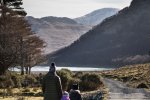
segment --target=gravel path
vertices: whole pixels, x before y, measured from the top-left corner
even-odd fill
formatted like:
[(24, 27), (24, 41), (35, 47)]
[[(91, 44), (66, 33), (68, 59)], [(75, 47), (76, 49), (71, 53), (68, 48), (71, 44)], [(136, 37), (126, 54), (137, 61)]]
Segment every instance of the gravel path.
[(140, 89), (130, 88), (126, 86), (126, 85), (121, 82), (109, 79), (104, 79), (104, 83), (105, 83), (109, 90), (109, 96), (108, 100), (150, 100), (150, 93), (145, 91), (144, 89)]

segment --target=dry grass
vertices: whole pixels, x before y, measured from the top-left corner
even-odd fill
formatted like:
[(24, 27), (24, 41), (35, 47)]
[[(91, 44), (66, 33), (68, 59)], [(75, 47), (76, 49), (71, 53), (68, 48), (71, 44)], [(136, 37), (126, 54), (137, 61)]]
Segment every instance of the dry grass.
[[(39, 97), (29, 96), (19, 96), (18, 94), (20, 94), (21, 95), (23, 92), (24, 91), (27, 89), (30, 91), (28, 92), (32, 92), (36, 94), (37, 93), (42, 92), (41, 88), (19, 88), (21, 89), (17, 88), (14, 88), (10, 90), (13, 92), (14, 96), (5, 96), (5, 97), (4, 99), (1, 95), (0, 98), (0, 100), (43, 100), (43, 97)], [(3, 93), (4, 89), (0, 89), (0, 92)], [(5, 89), (6, 95), (7, 93), (7, 89)], [(20, 98), (25, 98), (23, 99), (18, 99)]]
[(102, 73), (103, 76), (115, 79), (121, 81), (125, 82), (128, 86), (132, 87), (136, 87), (140, 84), (143, 83), (147, 85), (149, 89), (150, 87), (150, 63), (146, 64), (142, 64), (132, 65), (125, 66), (111, 71), (106, 71)]
[[(22, 100), (43, 100), (43, 97), (23, 97), (24, 99)], [(0, 100), (18, 100), (19, 97), (10, 97), (4, 98), (0, 97)]]

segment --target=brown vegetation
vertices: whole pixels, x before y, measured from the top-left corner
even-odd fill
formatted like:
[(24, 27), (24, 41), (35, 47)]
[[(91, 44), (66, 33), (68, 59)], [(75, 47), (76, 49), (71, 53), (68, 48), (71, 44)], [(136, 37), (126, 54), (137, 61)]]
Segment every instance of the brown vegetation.
[(136, 88), (150, 88), (150, 63), (146, 63), (148, 64), (144, 64), (128, 65), (123, 67), (110, 71), (106, 71), (102, 72), (102, 75), (105, 77), (116, 79), (120, 81), (125, 82), (128, 86)]

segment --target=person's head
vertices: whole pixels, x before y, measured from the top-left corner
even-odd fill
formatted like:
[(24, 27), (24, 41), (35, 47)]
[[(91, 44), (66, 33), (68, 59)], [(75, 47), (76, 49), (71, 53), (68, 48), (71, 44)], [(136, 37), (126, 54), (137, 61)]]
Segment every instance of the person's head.
[(79, 85), (77, 84), (73, 84), (72, 87), (73, 90), (79, 90)]
[(63, 95), (69, 96), (69, 94), (66, 90), (65, 92), (64, 90)]
[(54, 62), (52, 63), (51, 64), (49, 71), (54, 73), (55, 71), (56, 73), (56, 66)]

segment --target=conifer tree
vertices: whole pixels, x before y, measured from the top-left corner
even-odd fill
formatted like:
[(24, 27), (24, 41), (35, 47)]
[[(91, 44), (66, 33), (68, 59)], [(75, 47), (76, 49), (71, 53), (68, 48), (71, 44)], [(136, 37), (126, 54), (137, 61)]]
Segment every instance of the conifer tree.
[(9, 8), (16, 12), (20, 15), (26, 16), (25, 15), (27, 14), (23, 9), (21, 6), (23, 4), (22, 0), (0, 0), (0, 4), (2, 12), (2, 14), (6, 13), (6, 12), (2, 10), (6, 7), (7, 8)]

